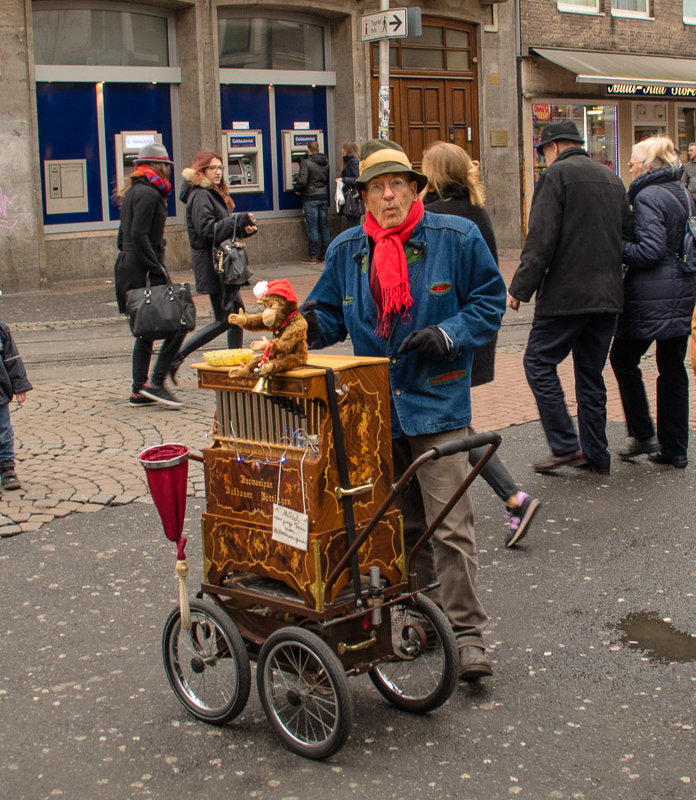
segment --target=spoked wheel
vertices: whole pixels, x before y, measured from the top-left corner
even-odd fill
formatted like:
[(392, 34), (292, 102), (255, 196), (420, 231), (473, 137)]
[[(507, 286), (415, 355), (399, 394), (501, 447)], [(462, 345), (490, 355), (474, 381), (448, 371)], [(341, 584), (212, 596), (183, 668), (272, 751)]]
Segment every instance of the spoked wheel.
[(315, 634), (298, 627), (287, 627), (274, 632), (264, 643), (258, 656), (257, 677), (259, 694), (265, 713), (276, 731), (288, 748), (302, 756), (316, 759), (325, 758), (337, 752), (348, 738), (352, 721), (352, 704), (345, 672), (339, 659), (326, 643)]
[(382, 611), (390, 614), (393, 646), (393, 657), (388, 661), (377, 665), (369, 671), (369, 676), (380, 693), (396, 707), (410, 712), (423, 713), (437, 708), (447, 700), (455, 689), (458, 679), (458, 654), (455, 637), (444, 613), (426, 596), (419, 594), (415, 602), (407, 600), (393, 604)]
[(238, 716), (245, 706), (250, 693), (251, 675), (249, 659), (243, 639), (237, 628), (225, 612), (206, 602), (192, 601), (190, 605), (191, 631), (182, 628), (179, 607), (172, 611), (166, 623), (163, 634), (162, 649), (165, 670), (171, 686), (181, 703), (198, 718), (209, 723), (221, 725)]

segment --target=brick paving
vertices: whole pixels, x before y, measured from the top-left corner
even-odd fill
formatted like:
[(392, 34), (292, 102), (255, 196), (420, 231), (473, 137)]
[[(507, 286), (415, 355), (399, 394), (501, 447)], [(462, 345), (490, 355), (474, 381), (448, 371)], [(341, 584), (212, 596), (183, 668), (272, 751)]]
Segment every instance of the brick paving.
[[(167, 441), (179, 441), (198, 451), (207, 446), (214, 410), (213, 392), (197, 390), (195, 373), (184, 366), (177, 394), (186, 405), (178, 411), (157, 407), (134, 408), (129, 406), (122, 379), (43, 383), (35, 387), (23, 409), (12, 408), (18, 474), (24, 488), (0, 495), (0, 538), (37, 530), (54, 519), (73, 513), (93, 513), (107, 506), (150, 501), (144, 474), (136, 455), (148, 446)], [(523, 346), (499, 347), (495, 382), (472, 391), (473, 419), (477, 430), (501, 429), (538, 420), (535, 402), (525, 380), (522, 362)], [(623, 418), (616, 384), (609, 366), (605, 372), (609, 394), (608, 419), (621, 422)], [(189, 461), (189, 495), (204, 497), (202, 464)], [(320, 271), (304, 270), (291, 278), (299, 297), (303, 300)], [(566, 362), (560, 372), (571, 409), (573, 398), (572, 364)], [(503, 253), (501, 265), (507, 283), (517, 262), (514, 253)], [(644, 369), (645, 382), (654, 409), (655, 370)], [(696, 430), (696, 414), (691, 404), (691, 428)], [(276, 266), (273, 274), (289, 274)]]

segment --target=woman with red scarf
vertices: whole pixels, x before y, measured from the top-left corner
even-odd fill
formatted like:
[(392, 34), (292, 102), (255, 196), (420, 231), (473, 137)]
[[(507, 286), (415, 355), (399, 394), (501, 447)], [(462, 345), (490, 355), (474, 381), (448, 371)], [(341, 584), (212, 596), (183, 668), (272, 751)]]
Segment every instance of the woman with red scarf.
[[(149, 273), (151, 285), (166, 284), (165, 272), (160, 268), (164, 263), (164, 243), (163, 233), (167, 215), (166, 203), (171, 187), (169, 179), (172, 163), (165, 147), (160, 144), (151, 144), (141, 148), (135, 161), (136, 168), (118, 196), (121, 206), (121, 221), (117, 240), (119, 253), (115, 266), (115, 287), (119, 311), (126, 314), (126, 293), (131, 289), (144, 288)], [(148, 381), (148, 375), (154, 342), (135, 337), (132, 358), (132, 388), (129, 402), (131, 406), (140, 407), (157, 403), (171, 407), (178, 407), (182, 405), (164, 385), (164, 379), (177, 352), (183, 336), (179, 334), (163, 341), (155, 366)]]

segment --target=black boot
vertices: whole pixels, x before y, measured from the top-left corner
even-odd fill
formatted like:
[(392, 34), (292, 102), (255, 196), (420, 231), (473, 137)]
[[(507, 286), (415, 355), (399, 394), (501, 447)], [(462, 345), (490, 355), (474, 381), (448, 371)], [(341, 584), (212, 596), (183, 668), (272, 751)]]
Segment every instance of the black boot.
[(177, 374), (178, 371), (185, 359), (181, 357), (177, 356), (172, 362), (168, 369), (167, 373), (171, 380), (174, 385), (178, 385)]
[(21, 488), (21, 485), (15, 472), (15, 464), (14, 460), (5, 460), (0, 463), (0, 481), (3, 489), (13, 490)]

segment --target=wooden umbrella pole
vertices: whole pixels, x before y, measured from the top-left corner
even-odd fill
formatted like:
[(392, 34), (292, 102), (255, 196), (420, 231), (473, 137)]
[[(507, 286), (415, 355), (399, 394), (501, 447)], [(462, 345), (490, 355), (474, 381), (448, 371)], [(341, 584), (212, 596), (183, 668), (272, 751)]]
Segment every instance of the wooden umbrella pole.
[(189, 567), (186, 560), (177, 560), (176, 565), (176, 571), (179, 581), (179, 602), (182, 628), (187, 631), (191, 631), (191, 624), (189, 604), (186, 581), (189, 573)]

